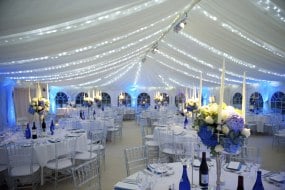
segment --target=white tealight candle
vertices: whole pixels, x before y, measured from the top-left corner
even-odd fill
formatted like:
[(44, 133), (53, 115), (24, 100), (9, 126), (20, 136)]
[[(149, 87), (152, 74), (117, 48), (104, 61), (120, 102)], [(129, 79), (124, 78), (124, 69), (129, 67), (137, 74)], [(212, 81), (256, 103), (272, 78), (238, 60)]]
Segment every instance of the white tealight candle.
[(242, 116), (244, 119), (244, 123), (246, 123), (246, 74), (244, 71), (243, 78), (242, 95)]
[(225, 57), (223, 60), (222, 72), (221, 77), (220, 95), (220, 99), (218, 113), (218, 122), (220, 125), (222, 118), (222, 108), (224, 96), (224, 85), (225, 69)]
[(202, 91), (202, 71), (200, 74), (200, 84), (199, 89), (198, 102), (198, 107), (201, 107)]

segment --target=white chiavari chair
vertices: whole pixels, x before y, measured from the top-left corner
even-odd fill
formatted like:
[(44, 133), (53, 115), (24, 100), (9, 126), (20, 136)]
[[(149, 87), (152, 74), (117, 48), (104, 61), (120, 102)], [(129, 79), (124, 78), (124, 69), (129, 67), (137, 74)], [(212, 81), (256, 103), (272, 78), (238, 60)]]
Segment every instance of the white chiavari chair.
[(95, 158), (81, 164), (82, 165), (77, 166), (72, 169), (72, 173), (74, 186), (76, 190), (83, 189), (101, 190), (101, 180), (100, 176), (99, 163), (97, 159)]
[(136, 146), (138, 147), (133, 147), (124, 149), (125, 163), (126, 168), (127, 176), (131, 175), (131, 174), (146, 168), (148, 161), (148, 157), (147, 153), (146, 148), (145, 146)]
[(40, 165), (34, 162), (33, 152), (34, 152), (33, 144), (32, 142), (29, 144), (20, 144), (14, 143), (6, 145), (8, 157), (9, 164), (8, 165), (8, 173), (9, 181), (8, 179), (9, 188), (12, 189), (30, 188), (35, 189), (39, 186), (40, 182)]

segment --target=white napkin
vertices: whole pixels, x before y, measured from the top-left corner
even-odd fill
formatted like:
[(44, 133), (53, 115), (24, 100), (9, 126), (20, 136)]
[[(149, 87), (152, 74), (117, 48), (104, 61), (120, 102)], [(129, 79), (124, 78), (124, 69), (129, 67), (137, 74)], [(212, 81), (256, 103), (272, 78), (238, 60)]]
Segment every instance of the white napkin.
[(271, 180), (279, 183), (280, 183), (284, 181), (285, 181), (285, 176), (284, 176), (280, 174), (275, 174), (277, 175), (274, 175), (268, 178)]
[(115, 185), (114, 189), (117, 190), (123, 189), (124, 190), (137, 190), (138, 188), (138, 186), (137, 185), (123, 182), (119, 182)]
[(199, 159), (194, 159), (193, 166), (196, 167), (200, 167), (201, 162), (200, 161)]
[(228, 165), (227, 168), (230, 169), (235, 170), (239, 170), (241, 165), (240, 166), (240, 162), (231, 161)]

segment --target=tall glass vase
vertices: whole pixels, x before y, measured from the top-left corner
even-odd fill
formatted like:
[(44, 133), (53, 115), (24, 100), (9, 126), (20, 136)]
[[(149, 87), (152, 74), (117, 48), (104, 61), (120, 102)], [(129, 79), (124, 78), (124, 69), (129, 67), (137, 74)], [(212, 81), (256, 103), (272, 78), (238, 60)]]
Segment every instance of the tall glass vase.
[(221, 177), (222, 161), (222, 157), (221, 153), (217, 153), (216, 158), (216, 173), (217, 177), (216, 180), (216, 190), (220, 190), (221, 188)]

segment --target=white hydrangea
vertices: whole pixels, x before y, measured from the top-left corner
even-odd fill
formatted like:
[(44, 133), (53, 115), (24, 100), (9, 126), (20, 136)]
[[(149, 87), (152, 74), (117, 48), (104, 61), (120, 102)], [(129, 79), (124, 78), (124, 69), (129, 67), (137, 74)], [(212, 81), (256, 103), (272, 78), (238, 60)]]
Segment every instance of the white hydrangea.
[(215, 146), (215, 151), (218, 152), (222, 152), (224, 149), (222, 145), (219, 144)]
[(243, 131), (242, 129), (241, 134), (245, 136), (247, 138), (251, 135), (250, 131), (251, 130), (247, 128), (243, 128)]
[(205, 118), (205, 122), (209, 124), (213, 124), (214, 122), (213, 118), (210, 116), (208, 116)]
[(227, 125), (225, 123), (222, 127), (222, 131), (226, 136), (228, 134), (230, 130), (229, 129)]

